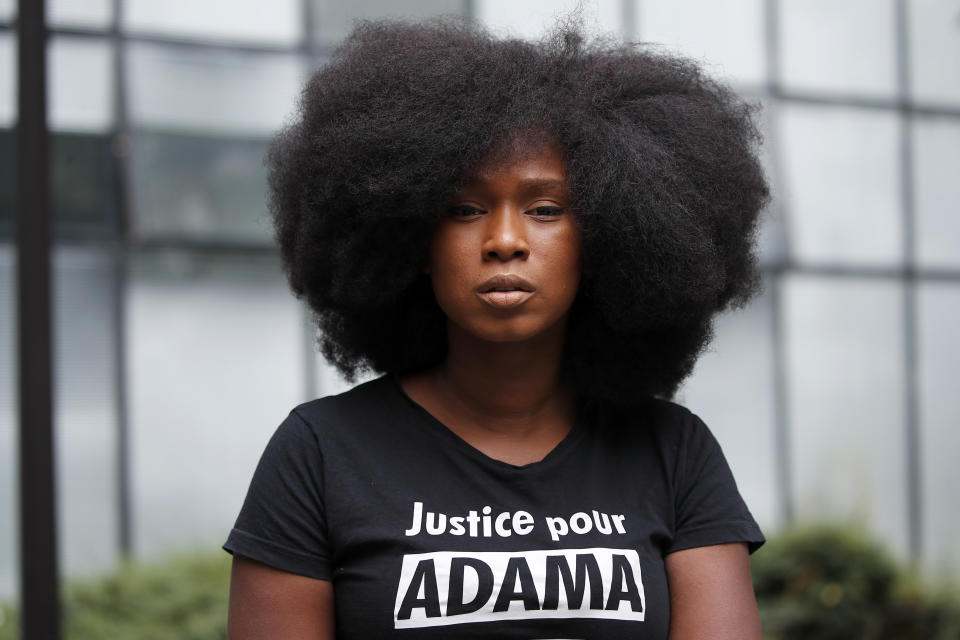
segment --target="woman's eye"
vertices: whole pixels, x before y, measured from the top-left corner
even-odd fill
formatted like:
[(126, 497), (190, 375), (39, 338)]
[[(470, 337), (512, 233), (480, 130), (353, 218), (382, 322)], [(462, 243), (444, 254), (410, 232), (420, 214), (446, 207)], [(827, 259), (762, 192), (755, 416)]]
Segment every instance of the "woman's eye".
[(448, 212), (451, 217), (463, 218), (476, 216), (482, 214), (483, 211), (475, 207), (467, 205), (458, 205), (450, 208)]
[(531, 210), (531, 214), (532, 213), (537, 216), (548, 217), (561, 215), (564, 211), (564, 209), (560, 207), (552, 206), (540, 206)]

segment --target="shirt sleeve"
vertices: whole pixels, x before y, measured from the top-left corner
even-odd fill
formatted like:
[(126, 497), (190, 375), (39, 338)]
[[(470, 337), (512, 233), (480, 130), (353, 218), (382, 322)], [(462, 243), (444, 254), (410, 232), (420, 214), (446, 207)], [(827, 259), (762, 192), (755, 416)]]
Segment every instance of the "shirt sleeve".
[(764, 536), (739, 493), (732, 473), (716, 439), (703, 422), (695, 414), (687, 413), (688, 423), (681, 431), (675, 479), (675, 528), (673, 540), (666, 553), (691, 548), (733, 542), (746, 542), (751, 553), (765, 542)]
[(223, 547), (227, 551), (279, 569), (313, 578), (330, 580), (332, 575), (323, 500), (323, 458), (315, 434), (298, 413), (294, 410), (278, 428), (270, 440), (258, 464), (236, 523)]

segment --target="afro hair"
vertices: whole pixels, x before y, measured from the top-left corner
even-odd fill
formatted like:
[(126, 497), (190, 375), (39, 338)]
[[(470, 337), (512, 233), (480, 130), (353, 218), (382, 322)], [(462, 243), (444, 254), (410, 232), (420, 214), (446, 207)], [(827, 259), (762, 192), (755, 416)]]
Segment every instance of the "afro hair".
[(294, 120), (278, 134), (268, 153), (270, 205), (287, 277), (295, 294), (306, 299), (316, 316), (323, 355), (350, 380), (361, 371), (408, 373), (440, 364), (446, 353), (446, 323), (423, 270), (431, 236), (460, 180), (508, 139), (549, 135), (566, 154), (576, 221), (582, 233), (583, 279), (571, 312), (565, 358), (568, 380), (585, 397), (625, 403), (650, 395), (671, 397), (711, 339), (713, 318), (719, 311), (745, 303), (759, 285), (754, 248), (758, 216), (768, 198), (768, 188), (756, 155), (759, 138), (752, 107), (706, 75), (693, 61), (639, 47), (586, 38), (577, 24), (563, 24), (541, 43), (497, 38), (471, 22), (446, 19), (419, 23), (361, 22), (303, 89)]

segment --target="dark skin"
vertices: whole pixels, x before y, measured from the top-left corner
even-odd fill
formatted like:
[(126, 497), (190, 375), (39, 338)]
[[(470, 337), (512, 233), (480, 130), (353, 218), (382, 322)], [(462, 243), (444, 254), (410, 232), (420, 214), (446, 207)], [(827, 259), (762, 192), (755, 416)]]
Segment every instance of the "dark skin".
[[(568, 312), (576, 293), (580, 275), (580, 236), (572, 214), (563, 151), (551, 143), (507, 162), (483, 162), (450, 205), (450, 213), (435, 232), (426, 271), (431, 275), (435, 295), (448, 320), (449, 356), (439, 367), (401, 379), (404, 392), (465, 441), (489, 457), (518, 466), (541, 460), (571, 431), (577, 398), (560, 378)], [(760, 640), (759, 616), (752, 587), (746, 544), (734, 543), (677, 551), (665, 557), (671, 604), (671, 640)], [(335, 637), (333, 584), (280, 571), (241, 557), (235, 557), (232, 574), (228, 636), (231, 640), (286, 638), (293, 640), (328, 640)]]
[[(580, 233), (574, 221), (562, 152), (552, 145), (516, 164), (486, 162), (476, 169), (452, 202), (449, 215), (434, 234), (427, 271), (431, 275), (435, 297), (448, 318), (448, 355), (441, 367), (401, 380), (407, 394), (468, 443), (492, 458), (522, 466), (540, 460), (560, 442), (572, 427), (575, 411), (575, 397), (560, 381), (567, 314), (577, 291), (580, 275)], [(523, 281), (498, 283), (524, 292), (488, 292), (491, 277), (518, 276)], [(516, 295), (520, 303), (498, 299)]]

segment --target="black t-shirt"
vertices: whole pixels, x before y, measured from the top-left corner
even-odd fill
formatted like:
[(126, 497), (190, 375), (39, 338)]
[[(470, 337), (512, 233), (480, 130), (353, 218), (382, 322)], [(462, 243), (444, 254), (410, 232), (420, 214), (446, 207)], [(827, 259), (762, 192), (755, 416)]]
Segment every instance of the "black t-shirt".
[(595, 640), (666, 639), (671, 612), (663, 556), (682, 549), (742, 540), (754, 551), (764, 538), (742, 500), (717, 442), (699, 419), (681, 406), (653, 399), (629, 411), (584, 407), (567, 437), (540, 462), (517, 467), (491, 458), (466, 443), (406, 396), (395, 377), (385, 376), (340, 395), (308, 402), (294, 409), (272, 437), (255, 472), (245, 503), (224, 549), (286, 571), (334, 582), (337, 640), (385, 638), (575, 638)]

